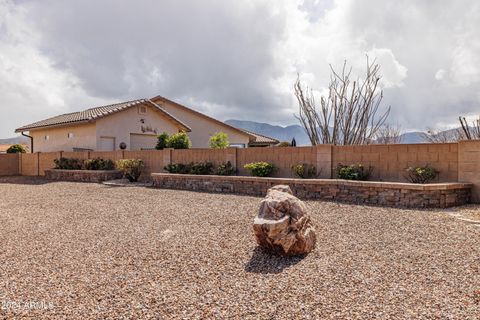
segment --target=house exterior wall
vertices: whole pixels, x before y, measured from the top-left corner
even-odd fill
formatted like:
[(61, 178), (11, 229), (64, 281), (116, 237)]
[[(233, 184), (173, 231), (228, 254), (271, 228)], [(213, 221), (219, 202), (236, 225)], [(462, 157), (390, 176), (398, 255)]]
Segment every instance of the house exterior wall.
[[(113, 137), (115, 141), (115, 150), (119, 150), (119, 143), (124, 142), (128, 145), (126, 150), (130, 150), (130, 134), (143, 134), (151, 136), (157, 133), (149, 131), (156, 130), (158, 134), (165, 132), (170, 134), (177, 133), (179, 129), (178, 125), (166, 117), (159, 111), (152, 107), (148, 106), (146, 114), (139, 114), (137, 105), (126, 110), (115, 113), (97, 120), (93, 123), (74, 124), (66, 126), (32, 130), (29, 134), (33, 137), (34, 145), (34, 152), (45, 152), (64, 151), (69, 152), (76, 148), (80, 148), (96, 150), (101, 150), (101, 137)], [(147, 148), (154, 148), (155, 144), (144, 147)], [(71, 137), (67, 136), (70, 133), (74, 135)], [(44, 137), (49, 136), (48, 141)], [(143, 118), (144, 123), (140, 122)], [(151, 139), (152, 143), (155, 139)]]
[(243, 134), (238, 131), (231, 129), (203, 116), (197, 114), (187, 109), (166, 101), (155, 101), (158, 103), (165, 109), (175, 117), (188, 125), (192, 131), (188, 133), (191, 140), (193, 148), (209, 148), (209, 137), (217, 132), (223, 132), (227, 134), (230, 144), (243, 144), (248, 147), (249, 137), (247, 134)]
[[(34, 152), (72, 151), (75, 148), (96, 149), (96, 127), (95, 123), (85, 123), (83, 124), (79, 124), (60, 127), (54, 127), (42, 129), (38, 129), (30, 131), (30, 134), (33, 138), (34, 147), (33, 145)], [(69, 138), (68, 134), (73, 132), (73, 137)], [(45, 139), (45, 136), (49, 136), (48, 140)]]
[[(147, 107), (147, 114), (140, 114), (138, 110), (138, 106), (136, 106), (126, 110), (98, 119), (96, 129), (96, 143), (95, 150), (100, 150), (100, 137), (115, 137), (115, 150), (119, 150), (119, 144), (124, 141), (127, 145), (126, 150), (131, 150), (130, 138), (130, 134), (147, 134), (145, 135), (159, 134), (166, 131), (169, 134), (177, 133), (179, 129), (178, 125), (174, 123), (167, 118), (159, 111), (150, 106)], [(145, 146), (145, 148), (154, 148), (155, 144), (151, 146)], [(150, 131), (156, 129), (156, 133)], [(140, 122), (143, 118), (144, 123)], [(142, 126), (144, 130), (142, 132)]]

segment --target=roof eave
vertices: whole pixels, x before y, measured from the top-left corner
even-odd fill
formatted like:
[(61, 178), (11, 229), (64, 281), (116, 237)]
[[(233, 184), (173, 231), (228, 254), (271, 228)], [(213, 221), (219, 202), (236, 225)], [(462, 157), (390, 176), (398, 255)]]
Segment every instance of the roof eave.
[(48, 125), (31, 127), (22, 127), (15, 129), (15, 133), (31, 131), (44, 129), (48, 128), (61, 127), (79, 124), (82, 124), (95, 122), (95, 119), (86, 119), (88, 120), (73, 121), (57, 124)]

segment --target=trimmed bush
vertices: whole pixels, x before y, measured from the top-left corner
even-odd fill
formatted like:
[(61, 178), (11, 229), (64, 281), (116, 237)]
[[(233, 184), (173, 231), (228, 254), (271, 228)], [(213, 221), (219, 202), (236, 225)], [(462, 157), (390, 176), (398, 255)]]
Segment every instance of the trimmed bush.
[(115, 168), (115, 162), (109, 159), (95, 158), (97, 159), (92, 159), (84, 160), (84, 162), (83, 162), (85, 170), (114, 170)]
[(283, 141), (276, 145), (278, 147), (290, 147), (291, 145), (291, 143), (287, 141)]
[(409, 167), (406, 169), (406, 178), (409, 182), (413, 183), (422, 184), (427, 183), (435, 179), (437, 176), (439, 172), (434, 168), (428, 165), (427, 165), (423, 167)]
[(62, 157), (58, 159), (54, 159), (55, 169), (72, 170), (81, 170), (83, 167), (83, 161), (79, 159), (73, 158), (68, 158)]
[(228, 176), (235, 175), (237, 172), (236, 168), (234, 167), (230, 161), (228, 161), (219, 165), (215, 170), (215, 174), (218, 175)]
[(254, 163), (249, 163), (245, 165), (244, 164), (244, 168), (248, 170), (252, 176), (263, 177), (267, 177), (271, 175), (274, 171), (275, 169), (274, 165), (266, 162), (258, 162)]
[(167, 138), (166, 143), (166, 144), (168, 148), (181, 149), (188, 149), (191, 147), (191, 143), (190, 139), (187, 134), (187, 133), (183, 132), (179, 132), (179, 133), (174, 134)]
[(162, 149), (167, 148), (169, 136), (168, 133), (164, 132), (162, 134), (158, 135), (158, 139), (157, 143), (155, 147), (155, 149), (160, 150), (164, 150)]
[(190, 174), (203, 175), (208, 175), (213, 173), (213, 163), (209, 162), (196, 162), (198, 163), (194, 163), (190, 164)]
[(176, 163), (169, 164), (163, 168), (167, 171), (170, 173), (183, 174), (209, 175), (212, 174), (214, 166), (212, 162), (199, 162), (195, 163), (186, 164)]
[(117, 168), (122, 171), (124, 178), (128, 179), (131, 182), (136, 182), (140, 176), (142, 172), (144, 167), (144, 162), (140, 159), (126, 159), (122, 160), (118, 160), (116, 163)]
[(369, 166), (367, 169), (363, 165), (359, 164), (345, 165), (339, 164), (336, 170), (338, 179), (365, 181), (369, 179), (373, 170), (373, 168)]
[(163, 168), (165, 170), (170, 173), (181, 174), (189, 174), (191, 170), (190, 165), (183, 164), (179, 163), (171, 163), (173, 164), (169, 164)]
[(320, 175), (317, 172), (316, 167), (313, 165), (304, 163), (302, 164), (297, 164), (292, 166), (291, 169), (292, 172), (295, 177), (305, 179), (311, 179), (316, 178)]
[(6, 151), (6, 153), (26, 153), (26, 150), (24, 146), (19, 144), (13, 144), (15, 145), (11, 145)]
[(209, 144), (210, 148), (215, 149), (223, 149), (227, 148), (230, 144), (228, 140), (228, 135), (225, 133), (221, 132), (217, 132), (211, 136), (209, 140)]

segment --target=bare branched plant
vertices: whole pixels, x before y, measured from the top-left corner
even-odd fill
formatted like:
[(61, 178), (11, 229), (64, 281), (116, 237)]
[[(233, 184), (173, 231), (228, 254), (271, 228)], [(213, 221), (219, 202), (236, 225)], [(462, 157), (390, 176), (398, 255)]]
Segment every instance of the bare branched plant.
[(468, 123), (465, 117), (459, 117), (459, 119), (461, 126), (463, 134), (463, 139), (470, 140), (475, 140), (480, 139), (480, 118), (473, 121), (472, 125), (468, 125)]
[(429, 127), (427, 133), (423, 133), (423, 137), (427, 143), (443, 143), (456, 142), (460, 140), (464, 139), (464, 135), (462, 131), (459, 129), (455, 129), (443, 131), (436, 130)]
[(397, 144), (402, 143), (402, 134), (400, 125), (385, 124), (379, 128), (376, 134), (376, 136), (375, 143), (380, 144)]
[(322, 96), (320, 100), (320, 106), (318, 111), (312, 89), (302, 87), (299, 76), (294, 86), (295, 95), (299, 104), (299, 112), (296, 116), (301, 123), (310, 139), (312, 145), (324, 144), (347, 145), (369, 144), (374, 142), (378, 132), (388, 118), (390, 111), (390, 107), (384, 112), (379, 115), (379, 109), (383, 96), (383, 91), (379, 88), (380, 74), (380, 66), (374, 61), (370, 62), (367, 55), (366, 72), (364, 78), (358, 78), (352, 81), (351, 76), (352, 68), (347, 68), (347, 61), (345, 61), (342, 70), (338, 74), (330, 64), (331, 76), (328, 91), (328, 97)]

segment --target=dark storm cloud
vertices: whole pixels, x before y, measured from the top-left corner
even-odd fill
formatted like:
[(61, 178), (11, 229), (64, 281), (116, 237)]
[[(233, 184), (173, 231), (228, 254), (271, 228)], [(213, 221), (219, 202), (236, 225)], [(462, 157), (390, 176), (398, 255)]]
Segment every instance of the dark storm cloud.
[(29, 2), (29, 10), (36, 13), (33, 18), (35, 25), (42, 34), (41, 51), (55, 61), (57, 67), (67, 70), (79, 78), (81, 85), (89, 95), (110, 99), (119, 99), (160, 94), (177, 99), (193, 98), (198, 101), (221, 105), (239, 112), (254, 110), (260, 106), (267, 111), (277, 107), (270, 97), (275, 94), (268, 82), (281, 73), (281, 67), (275, 65), (272, 55), (272, 48), (284, 33), (284, 13), (280, 11), (274, 12), (268, 5), (246, 5), (231, 1), (136, 1), (134, 5), (116, 1), (54, 1), (45, 3)]
[(160, 94), (179, 101), (222, 120), (233, 118), (284, 124), (295, 123), (296, 101), (291, 91), (298, 71), (304, 81), (320, 95), (329, 83), (329, 63), (339, 67), (346, 58), (354, 66), (354, 72), (360, 74), (365, 64), (365, 54), (376, 59), (382, 66), (385, 105), (392, 105), (392, 121), (410, 129), (454, 125), (459, 114), (476, 114), (480, 103), (480, 4), (473, 0), (451, 1), (422, 1), (408, 2), (377, 0), (360, 1), (346, 0), (339, 1), (327, 0), (163, 1), (144, 0), (134, 1), (93, 0), (79, 1), (22, 1), (0, 0), (0, 93), (2, 97), (0, 136), (11, 136), (14, 127), (56, 114), (123, 100)]

